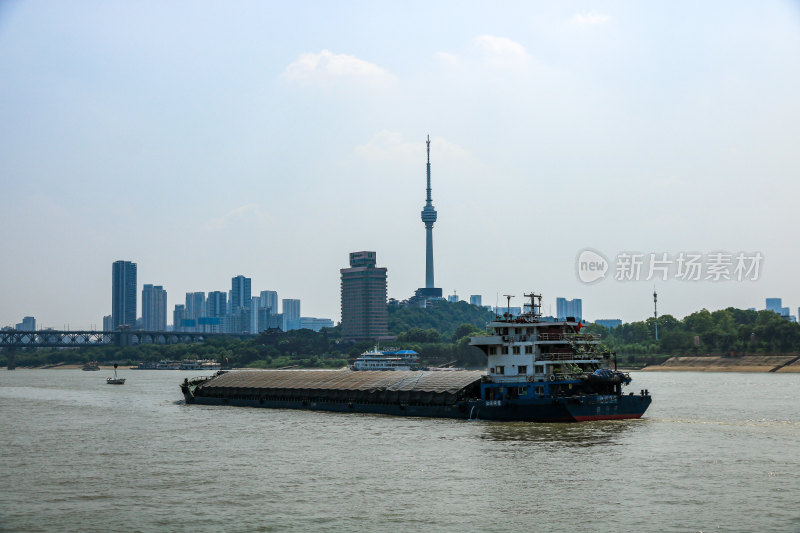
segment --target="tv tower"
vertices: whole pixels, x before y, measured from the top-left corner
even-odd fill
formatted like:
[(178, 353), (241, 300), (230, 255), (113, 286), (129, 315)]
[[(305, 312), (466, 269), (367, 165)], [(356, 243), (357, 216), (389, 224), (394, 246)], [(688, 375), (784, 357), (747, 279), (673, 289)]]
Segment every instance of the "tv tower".
[(426, 203), (421, 213), (421, 217), (426, 229), (426, 269), (425, 288), (417, 290), (417, 295), (427, 299), (430, 298), (441, 298), (443, 290), (435, 288), (434, 279), (433, 244), (432, 234), (433, 226), (437, 219), (437, 213), (432, 203), (431, 190), (430, 140), (429, 135), (426, 142), (427, 146), (427, 190)]

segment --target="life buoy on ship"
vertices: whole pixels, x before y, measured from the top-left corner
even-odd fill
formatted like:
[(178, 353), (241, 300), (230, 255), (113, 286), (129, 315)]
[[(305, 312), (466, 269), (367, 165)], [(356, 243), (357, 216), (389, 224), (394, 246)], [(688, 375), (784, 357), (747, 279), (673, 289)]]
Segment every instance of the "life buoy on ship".
[(555, 381), (555, 377), (552, 373), (549, 377), (549, 381)]

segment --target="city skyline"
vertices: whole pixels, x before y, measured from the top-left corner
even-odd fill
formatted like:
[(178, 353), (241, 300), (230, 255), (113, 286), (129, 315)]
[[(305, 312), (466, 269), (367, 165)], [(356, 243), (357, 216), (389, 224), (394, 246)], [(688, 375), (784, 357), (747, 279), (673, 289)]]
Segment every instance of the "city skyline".
[(794, 266), (800, 262), (791, 221), (800, 188), (800, 156), (795, 147), (800, 116), (800, 73), (794, 66), (800, 53), (800, 8), (795, 2), (709, 2), (693, 6), (689, 17), (667, 3), (567, 5), (508, 2), (498, 8), (480, 4), (412, 2), (401, 6), (241, 3), (237, 9), (200, 0), (188, 14), (183, 4), (152, 5), (145, 10), (125, 3), (5, 3), (0, 10), (1, 99), (0, 174), (4, 190), (0, 221), (6, 231), (0, 263), (0, 325), (13, 325), (30, 315), (43, 327), (90, 328), (108, 314), (108, 264), (123, 256), (139, 264), (138, 280), (161, 285), (172, 296), (207, 287), (225, 287), (232, 274), (249, 271), (255, 286), (270, 286), (299, 299), (310, 316), (339, 317), (339, 270), (349, 250), (375, 250), (391, 273), (387, 296), (403, 300), (423, 284), (425, 241), (419, 218), (426, 136), (430, 131), (436, 183), (436, 284), (447, 294), (479, 294), (493, 306), (502, 294), (542, 293), (547, 303), (564, 294), (583, 299), (588, 319), (615, 317), (632, 322), (652, 315), (653, 280), (583, 284), (575, 274), (576, 255), (589, 247), (611, 258), (621, 253), (758, 252), (764, 257), (758, 281), (657, 281), (659, 313), (680, 317), (703, 308), (760, 307), (765, 297), (778, 295), (795, 310), (800, 298)]

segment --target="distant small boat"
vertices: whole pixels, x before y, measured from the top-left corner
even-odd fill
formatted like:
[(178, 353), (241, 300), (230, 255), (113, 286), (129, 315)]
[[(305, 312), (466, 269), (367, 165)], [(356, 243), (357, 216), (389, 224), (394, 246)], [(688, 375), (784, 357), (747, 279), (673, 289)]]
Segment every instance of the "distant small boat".
[(99, 365), (96, 361), (91, 361), (86, 363), (85, 363), (82, 369), (82, 370), (87, 371), (96, 371), (100, 370)]
[(109, 377), (107, 379), (107, 384), (121, 385), (125, 383), (125, 378), (119, 378), (117, 375), (117, 369), (118, 365), (116, 362), (114, 365), (114, 376), (113, 378)]

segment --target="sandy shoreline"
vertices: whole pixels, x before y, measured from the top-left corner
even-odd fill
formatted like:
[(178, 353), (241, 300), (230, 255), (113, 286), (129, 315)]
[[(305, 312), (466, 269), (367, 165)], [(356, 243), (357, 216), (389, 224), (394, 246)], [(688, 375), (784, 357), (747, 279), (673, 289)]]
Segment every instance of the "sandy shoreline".
[(800, 357), (793, 355), (765, 355), (763, 356), (741, 356), (737, 357), (715, 356), (690, 356), (672, 357), (660, 365), (647, 366), (641, 370), (645, 371), (687, 371), (710, 372), (762, 372), (793, 373), (800, 372)]

